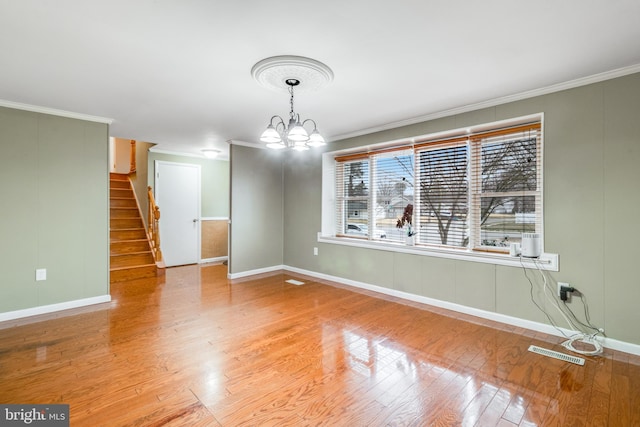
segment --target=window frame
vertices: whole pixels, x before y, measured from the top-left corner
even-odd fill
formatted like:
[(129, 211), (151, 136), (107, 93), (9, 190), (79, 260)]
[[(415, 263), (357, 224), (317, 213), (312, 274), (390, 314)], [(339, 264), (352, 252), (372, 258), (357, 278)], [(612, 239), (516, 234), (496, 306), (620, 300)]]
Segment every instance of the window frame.
[[(544, 252), (544, 211), (542, 201), (544, 197), (543, 190), (543, 140), (544, 118), (543, 113), (533, 115), (458, 129), (410, 138), (343, 150), (323, 153), (322, 214), (322, 226), (318, 236), (318, 242), (383, 250), (503, 265), (534, 267), (558, 272), (558, 255)], [(499, 131), (501, 129), (527, 125), (538, 121), (540, 128), (538, 136), (537, 157), (538, 192), (540, 200), (539, 207), (539, 230), (543, 252), (537, 259), (510, 256), (507, 247), (497, 251), (481, 246), (476, 248), (473, 236), (469, 233), (470, 240), (467, 247), (453, 247), (424, 244), (409, 246), (396, 241), (374, 240), (371, 234), (376, 220), (370, 211), (374, 210), (376, 188), (369, 188), (368, 215), (367, 221), (369, 236), (365, 238), (336, 234), (336, 205), (339, 198), (336, 189), (336, 159), (369, 159), (369, 178), (373, 181), (371, 165), (374, 154), (398, 150), (405, 150), (409, 147), (414, 150), (414, 182), (420, 172), (417, 169), (418, 149), (436, 141), (468, 139), (469, 150), (479, 134)], [(467, 202), (469, 221), (472, 221), (472, 209), (473, 187), (469, 185)], [(414, 218), (418, 218), (419, 190), (414, 201)], [(469, 155), (470, 160), (467, 166), (471, 170), (473, 157)], [(479, 235), (481, 229), (475, 228)], [(470, 174), (469, 181), (473, 180)]]

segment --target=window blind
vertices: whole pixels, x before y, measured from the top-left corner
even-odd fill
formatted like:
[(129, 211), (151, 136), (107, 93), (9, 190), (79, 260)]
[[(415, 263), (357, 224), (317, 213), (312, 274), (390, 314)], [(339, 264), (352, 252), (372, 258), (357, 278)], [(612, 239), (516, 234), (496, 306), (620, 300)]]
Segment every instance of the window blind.
[(414, 204), (415, 187), (414, 172), (414, 155), (413, 150), (400, 148), (395, 150), (387, 150), (376, 152), (371, 158), (373, 169), (372, 177), (373, 181), (372, 186), (375, 190), (372, 194), (373, 217), (372, 221), (374, 229), (373, 238), (384, 238), (390, 241), (404, 242), (408, 226), (398, 229), (396, 225), (398, 218), (402, 216), (405, 208), (408, 204)]
[(540, 121), (511, 127), (471, 132), (441, 139), (421, 139), (410, 145), (387, 146), (378, 150), (344, 154), (335, 156), (336, 201), (336, 236), (403, 242), (408, 229), (396, 229), (396, 223), (408, 205), (413, 205), (412, 231), (417, 232), (416, 244), (478, 250), (507, 252), (511, 243), (519, 243), (523, 232), (542, 232), (542, 133)]
[(542, 232), (541, 149), (541, 128), (539, 123), (475, 135), (471, 140), (473, 155), (471, 159), (473, 180), (472, 209), (473, 248), (489, 250), (507, 251), (510, 243), (521, 243), (522, 232)]
[(459, 139), (445, 143), (422, 144), (416, 149), (417, 165), (419, 180), (419, 199), (418, 210), (419, 226), (418, 243), (431, 244), (458, 247), (466, 247), (468, 242), (468, 226), (467, 222), (468, 208), (468, 145), (466, 139)]
[(369, 190), (370, 186), (369, 169), (369, 160), (366, 156), (355, 160), (336, 161), (336, 235), (348, 235), (349, 237), (368, 238), (369, 202)]

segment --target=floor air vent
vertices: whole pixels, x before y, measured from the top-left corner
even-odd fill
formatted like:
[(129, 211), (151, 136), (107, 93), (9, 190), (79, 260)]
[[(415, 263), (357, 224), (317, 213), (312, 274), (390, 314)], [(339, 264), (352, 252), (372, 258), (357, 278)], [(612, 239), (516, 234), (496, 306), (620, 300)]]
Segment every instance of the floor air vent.
[(528, 350), (532, 352), (546, 356), (565, 361), (580, 365), (584, 365), (585, 359), (569, 355), (555, 351), (543, 348), (537, 346), (531, 345)]
[(286, 280), (287, 283), (295, 285), (302, 285), (305, 283), (300, 281), (292, 279), (288, 279), (290, 280)]

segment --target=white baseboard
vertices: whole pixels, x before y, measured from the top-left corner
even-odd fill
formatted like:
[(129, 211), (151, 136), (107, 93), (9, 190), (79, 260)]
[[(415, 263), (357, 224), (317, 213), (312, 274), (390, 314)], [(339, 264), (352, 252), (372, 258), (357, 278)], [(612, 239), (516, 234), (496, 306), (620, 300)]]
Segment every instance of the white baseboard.
[[(315, 272), (285, 265), (282, 268), (288, 271), (335, 282), (342, 284), (372, 291), (416, 302), (434, 306), (494, 321), (556, 336), (563, 337), (562, 333), (550, 325), (506, 315), (422, 296), (366, 283)], [(603, 338), (597, 337), (604, 347), (636, 355), (640, 355), (640, 345), (617, 340), (605, 337)], [(566, 335), (575, 335), (577, 332), (561, 328)]]
[(92, 297), (78, 300), (68, 301), (60, 303), (12, 311), (8, 312), (0, 313), (0, 322), (24, 318), (27, 317), (51, 313), (70, 309), (82, 307), (111, 301), (111, 295), (104, 295), (102, 296)]
[(254, 275), (266, 273), (286, 269), (283, 265), (274, 266), (268, 267), (252, 270), (236, 273), (228, 273), (227, 277), (230, 279), (236, 279)]
[(218, 257), (203, 259), (200, 260), (199, 264), (227, 261), (228, 260), (228, 256), (221, 256), (223, 257)]

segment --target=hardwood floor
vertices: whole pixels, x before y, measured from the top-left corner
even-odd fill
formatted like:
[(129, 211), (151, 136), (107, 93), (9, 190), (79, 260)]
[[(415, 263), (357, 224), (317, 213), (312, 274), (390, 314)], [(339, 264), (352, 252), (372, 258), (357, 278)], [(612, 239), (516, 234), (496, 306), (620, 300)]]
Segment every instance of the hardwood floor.
[[(640, 426), (640, 357), (608, 350), (603, 357), (588, 358), (583, 367), (526, 351), (531, 344), (564, 352), (558, 338), (463, 315), (292, 274), (276, 273), (229, 282), (224, 265), (171, 267), (163, 278), (142, 279), (112, 284), (113, 303), (77, 310), (76, 314), (0, 324), (0, 403), (69, 403), (72, 426), (305, 426), (309, 425), (354, 426), (414, 425), (419, 426), (583, 426)], [(292, 277), (306, 283), (298, 286), (284, 282)]]

